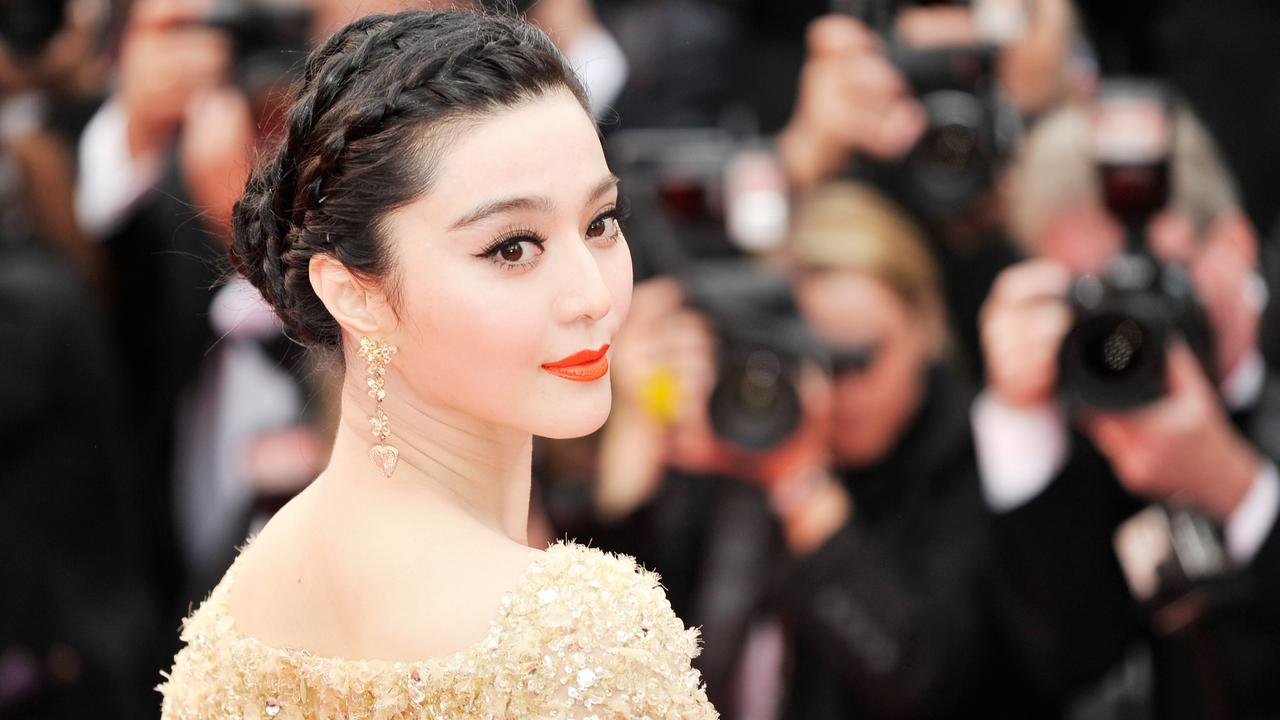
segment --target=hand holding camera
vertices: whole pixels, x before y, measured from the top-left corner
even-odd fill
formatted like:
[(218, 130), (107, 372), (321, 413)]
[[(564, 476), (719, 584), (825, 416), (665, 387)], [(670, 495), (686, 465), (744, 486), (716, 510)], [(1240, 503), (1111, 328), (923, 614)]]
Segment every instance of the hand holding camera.
[[(794, 381), (802, 410), (781, 442), (753, 451), (722, 438), (714, 427), (711, 412), (713, 390), (724, 380), (718, 367), (716, 339), (709, 321), (700, 313), (685, 306), (685, 292), (675, 279), (662, 277), (639, 284), (634, 292), (631, 312), (611, 364), (616, 404), (602, 440), (600, 481), (596, 497), (597, 510), (604, 516), (619, 517), (639, 506), (656, 492), (668, 467), (684, 472), (744, 478), (769, 492), (784, 528), (793, 528), (800, 544), (820, 543), (844, 521), (849, 505), (845, 491), (814, 475), (828, 470), (832, 386), (827, 374), (812, 362), (802, 364)], [(846, 501), (833, 503), (832, 494), (838, 494)]]
[[(1167, 350), (1161, 349), (1162, 373), (1157, 377), (1160, 396), (1141, 405), (1102, 409), (1096, 405), (1077, 406), (1083, 427), (1110, 462), (1122, 484), (1135, 495), (1153, 500), (1192, 506), (1220, 520), (1228, 516), (1248, 490), (1260, 466), (1257, 454), (1231, 426), (1203, 364), (1182, 339), (1173, 337)], [(1062, 387), (1063, 344), (1069, 333), (1082, 331), (1076, 311), (1063, 299), (1074, 281), (1066, 267), (1049, 260), (1028, 260), (1005, 271), (997, 281), (981, 315), (982, 336), (989, 388), (1007, 406), (1022, 408), (1042, 407), (1055, 401)]]
[(1073, 315), (1064, 299), (1072, 280), (1070, 271), (1052, 260), (1029, 260), (1010, 268), (999, 276), (982, 310), (980, 319), (983, 353), (986, 360), (988, 386), (1007, 405), (1020, 408), (1034, 408), (1052, 402), (1057, 393), (1059, 348), (1072, 325)]
[(274, 106), (306, 47), (312, 15), (308, 6), (292, 2), (263, 4), (236, 0), (142, 0), (132, 12), (122, 51), (120, 97), (126, 119), (130, 153), (135, 159), (162, 152), (182, 127), (179, 149), (180, 165), (191, 202), (221, 236), (228, 237), (231, 209), (250, 167), (260, 128), (268, 135), (281, 115)]
[(179, 146), (180, 168), (193, 205), (201, 211), (208, 224), (229, 241), (232, 210), (235, 202), (240, 196), (252, 164), (253, 151), (257, 143), (258, 135), (247, 98), (233, 86), (198, 90), (188, 101), (182, 122), (183, 128)]
[(602, 436), (599, 481), (596, 493), (596, 510), (606, 517), (622, 517), (649, 499), (659, 489), (666, 468), (675, 467), (692, 472), (717, 471), (720, 461), (705, 410), (715, 377), (713, 336), (705, 318), (685, 308), (682, 287), (673, 278), (659, 277), (636, 285), (628, 319), (614, 345), (611, 367), (614, 407)]
[(1092, 414), (1085, 418), (1085, 427), (1101, 451), (1107, 456), (1121, 483), (1136, 496), (1193, 507), (1220, 521), (1225, 520), (1243, 499), (1263, 464), (1256, 451), (1234, 430), (1226, 416), (1216, 392), (1197, 359), (1184, 342), (1176, 340), (1167, 353), (1167, 394), (1156, 402), (1128, 413)]
[(802, 70), (794, 113), (779, 139), (781, 152), (794, 184), (805, 188), (837, 174), (853, 155), (860, 153), (886, 161), (900, 157), (912, 147), (925, 128), (925, 115), (900, 71), (884, 56), (879, 38), (859, 20), (847, 15), (828, 15), (812, 23), (806, 36), (807, 58)]
[[(831, 387), (828, 376), (813, 362), (790, 359), (796, 366), (778, 367), (779, 356), (759, 346), (739, 346), (718, 336), (709, 316), (689, 306), (688, 292), (675, 278), (661, 277), (636, 286), (632, 308), (611, 365), (615, 394), (614, 418), (609, 425), (629, 428), (647, 439), (653, 463), (692, 473), (714, 473), (745, 477), (764, 486), (795, 468), (825, 459)], [(725, 361), (724, 355), (746, 354), (758, 360), (740, 364)], [(794, 394), (795, 407), (783, 399)]]
[(231, 41), (224, 33), (196, 24), (208, 12), (210, 3), (202, 0), (140, 0), (132, 10), (122, 47), (119, 96), (127, 119), (130, 152), (135, 157), (142, 157), (164, 149), (176, 132), (191, 102), (199, 94), (224, 85), (230, 77), (233, 51)]

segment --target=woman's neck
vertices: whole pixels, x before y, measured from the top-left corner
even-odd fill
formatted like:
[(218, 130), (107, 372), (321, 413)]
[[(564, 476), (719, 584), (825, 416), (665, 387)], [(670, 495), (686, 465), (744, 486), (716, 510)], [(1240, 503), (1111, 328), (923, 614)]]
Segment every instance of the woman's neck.
[(368, 422), (376, 407), (366, 391), (363, 377), (348, 375), (343, 389), (340, 418), (330, 461), (318, 482), (353, 490), (355, 497), (372, 490), (404, 495), (407, 502), (426, 502), (443, 511), (460, 511), (484, 526), (526, 545), (531, 479), (532, 434), (488, 423), (454, 409), (437, 407), (413, 397), (408, 387), (389, 370), (383, 408), (390, 421), (391, 436), (387, 442), (398, 450), (399, 460), (390, 478), (384, 476), (367, 453), (376, 442)]

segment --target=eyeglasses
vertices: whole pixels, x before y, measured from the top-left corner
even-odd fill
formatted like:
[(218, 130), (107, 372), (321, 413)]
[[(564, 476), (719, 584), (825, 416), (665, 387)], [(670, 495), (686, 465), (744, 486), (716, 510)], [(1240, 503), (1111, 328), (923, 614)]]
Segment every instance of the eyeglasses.
[(837, 375), (846, 373), (861, 374), (869, 371), (879, 357), (883, 343), (879, 342), (873, 342), (860, 345), (835, 347), (829, 346), (827, 350), (833, 373)]

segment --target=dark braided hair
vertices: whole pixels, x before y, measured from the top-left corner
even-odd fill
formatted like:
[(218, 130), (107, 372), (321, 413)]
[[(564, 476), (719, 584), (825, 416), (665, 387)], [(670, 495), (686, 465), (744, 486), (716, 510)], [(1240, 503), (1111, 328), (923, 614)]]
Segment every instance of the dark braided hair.
[(581, 85), (545, 33), (517, 19), (454, 9), (367, 16), (341, 29), (307, 58), (301, 86), (288, 115), (281, 147), (254, 172), (234, 210), (231, 262), (276, 309), (290, 337), (311, 345), (334, 349), (341, 344), (340, 328), (311, 288), (308, 266), (315, 253), (328, 253), (361, 278), (380, 281), (393, 303), (399, 294), (383, 225), (386, 215), (428, 191), (445, 136), (459, 124), (558, 90), (569, 90), (589, 113), (587, 100)]

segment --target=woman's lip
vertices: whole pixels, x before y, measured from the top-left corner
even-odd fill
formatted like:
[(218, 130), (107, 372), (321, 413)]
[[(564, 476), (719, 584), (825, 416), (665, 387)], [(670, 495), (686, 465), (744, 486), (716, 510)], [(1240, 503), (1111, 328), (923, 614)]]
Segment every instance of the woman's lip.
[(594, 381), (604, 377), (608, 370), (608, 359), (602, 355), (594, 361), (563, 367), (557, 367), (543, 366), (545, 370), (557, 376), (571, 381), (586, 382)]
[(542, 364), (543, 369), (553, 370), (586, 365), (593, 365), (603, 358), (609, 348), (609, 344), (605, 344), (596, 350), (582, 350), (558, 361)]
[(600, 379), (608, 372), (608, 361), (605, 355), (610, 345), (606, 344), (596, 350), (584, 350), (553, 363), (547, 363), (541, 366), (547, 371), (564, 379), (581, 382), (588, 382)]

